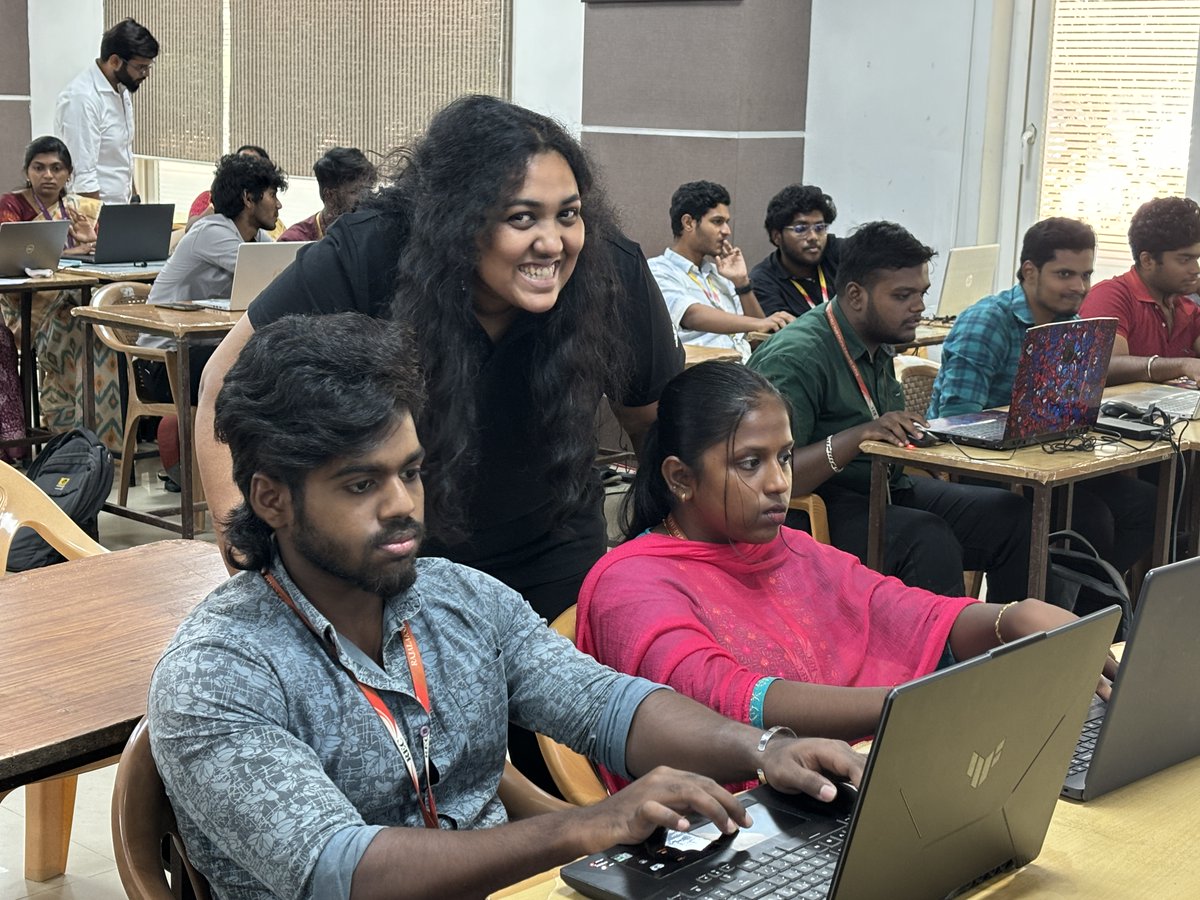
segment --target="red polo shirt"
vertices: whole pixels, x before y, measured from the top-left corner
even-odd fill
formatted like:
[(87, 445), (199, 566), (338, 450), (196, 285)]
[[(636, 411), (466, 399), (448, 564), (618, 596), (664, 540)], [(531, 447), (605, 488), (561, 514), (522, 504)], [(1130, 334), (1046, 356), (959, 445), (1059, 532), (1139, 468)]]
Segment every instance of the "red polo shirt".
[(1080, 317), (1114, 317), (1118, 319), (1117, 333), (1127, 340), (1131, 356), (1158, 356), (1172, 358), (1197, 356), (1195, 348), (1200, 335), (1200, 307), (1186, 296), (1176, 295), (1171, 298), (1174, 306), (1174, 327), (1169, 331), (1165, 319), (1134, 269), (1126, 273), (1101, 282), (1093, 287), (1087, 295), (1080, 310)]

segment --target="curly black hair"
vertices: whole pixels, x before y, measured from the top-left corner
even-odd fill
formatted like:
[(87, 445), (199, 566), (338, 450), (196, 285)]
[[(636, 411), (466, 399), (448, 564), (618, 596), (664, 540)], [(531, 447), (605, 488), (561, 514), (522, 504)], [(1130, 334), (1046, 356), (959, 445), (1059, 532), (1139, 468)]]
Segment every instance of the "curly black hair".
[(269, 188), (274, 188), (277, 192), (287, 190), (286, 174), (268, 159), (236, 153), (223, 156), (217, 164), (211, 188), (211, 199), (215, 212), (234, 219), (244, 208), (243, 193), (248, 193), (254, 202), (258, 202)]
[(1156, 262), (1161, 262), (1163, 253), (1200, 243), (1200, 206), (1193, 199), (1182, 197), (1154, 198), (1141, 206), (1133, 216), (1128, 233), (1129, 242), (1135, 263), (1139, 261), (1141, 252), (1148, 252)]
[(769, 236), (789, 225), (797, 214), (816, 212), (820, 212), (827, 224), (831, 224), (836, 220), (837, 212), (833, 199), (818, 186), (794, 184), (781, 189), (768, 203), (764, 226)]

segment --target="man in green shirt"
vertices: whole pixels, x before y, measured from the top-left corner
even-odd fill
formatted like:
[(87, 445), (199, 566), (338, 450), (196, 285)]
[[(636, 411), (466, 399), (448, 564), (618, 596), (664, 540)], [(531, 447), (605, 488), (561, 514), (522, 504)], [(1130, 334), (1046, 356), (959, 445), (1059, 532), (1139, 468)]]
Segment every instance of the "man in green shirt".
[[(794, 495), (817, 491), (827, 505), (832, 544), (865, 560), (866, 554), (870, 463), (857, 449), (864, 440), (886, 441), (903, 447), (919, 435), (925, 418), (905, 411), (902, 391), (893, 368), (894, 344), (911, 340), (925, 306), (923, 298), (929, 287), (928, 261), (935, 253), (894, 222), (866, 223), (842, 243), (835, 298), (802, 315), (755, 351), (748, 365), (772, 381), (793, 407)], [(944, 596), (964, 593), (963, 568), (987, 572), (989, 601), (1006, 602), (1026, 597), (1031, 512), (1028, 502), (1007, 490), (949, 483), (929, 478), (911, 478), (895, 465), (891, 473), (883, 572)]]

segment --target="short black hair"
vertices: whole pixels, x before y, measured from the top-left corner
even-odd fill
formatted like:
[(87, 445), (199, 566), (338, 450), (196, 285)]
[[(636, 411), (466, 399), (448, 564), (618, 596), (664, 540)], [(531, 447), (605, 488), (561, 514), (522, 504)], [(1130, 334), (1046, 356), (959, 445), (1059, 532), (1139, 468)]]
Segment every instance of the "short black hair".
[(324, 153), (313, 165), (313, 171), (321, 191), (336, 189), (346, 185), (375, 179), (377, 175), (376, 168), (360, 149), (351, 147), (333, 147)]
[(711, 209), (720, 204), (730, 205), (729, 192), (721, 185), (708, 181), (695, 181), (680, 185), (672, 195), (670, 209), (670, 216), (672, 232), (675, 237), (681, 236), (683, 232), (682, 216), (688, 214), (698, 221)]
[(211, 188), (211, 195), (214, 211), (233, 219), (243, 210), (243, 192), (247, 192), (256, 203), (268, 189), (275, 188), (277, 192), (287, 190), (287, 179), (283, 171), (268, 159), (236, 154), (224, 155), (217, 164)]
[(411, 333), (401, 324), (356, 313), (284, 317), (254, 332), (227, 374), (215, 403), (215, 437), (230, 448), (234, 480), (242, 494), (242, 503), (226, 517), (226, 559), (238, 569), (257, 570), (271, 563), (271, 530), (249, 505), (251, 479), (258, 472), (281, 482), (300, 498), (308, 473), (335, 459), (355, 457), (375, 447), (406, 414), (418, 419), (424, 400), (423, 382)]
[[(1093, 229), (1085, 223), (1078, 220), (1062, 217), (1051, 217), (1038, 222), (1031, 226), (1024, 235), (1019, 264), (1029, 261), (1039, 270), (1048, 262), (1053, 260), (1058, 250), (1078, 251), (1095, 250), (1096, 238)], [(1021, 281), (1021, 273), (1019, 268), (1016, 277)]]
[(126, 18), (115, 24), (103, 34), (100, 46), (100, 59), (105, 60), (114, 55), (127, 62), (134, 58), (155, 59), (159, 53), (159, 44), (147, 28), (131, 18)]
[(269, 155), (265, 149), (257, 145), (244, 144), (233, 151), (237, 154), (242, 154), (247, 150), (252, 151), (263, 159), (268, 160), (270, 159)]
[(827, 224), (831, 224), (836, 220), (837, 210), (832, 198), (819, 187), (811, 185), (792, 184), (779, 191), (768, 203), (764, 225), (768, 235), (781, 230), (792, 222), (796, 215), (819, 211)]
[(1163, 253), (1200, 243), (1200, 206), (1193, 199), (1182, 197), (1154, 198), (1141, 206), (1132, 217), (1128, 235), (1134, 261), (1138, 263), (1141, 252), (1149, 252), (1156, 262), (1160, 262)]
[(836, 295), (844, 295), (849, 284), (856, 283), (870, 291), (881, 272), (916, 267), (926, 263), (936, 255), (935, 251), (918, 240), (902, 226), (889, 221), (875, 221), (861, 225), (839, 243), (840, 255), (836, 281)]

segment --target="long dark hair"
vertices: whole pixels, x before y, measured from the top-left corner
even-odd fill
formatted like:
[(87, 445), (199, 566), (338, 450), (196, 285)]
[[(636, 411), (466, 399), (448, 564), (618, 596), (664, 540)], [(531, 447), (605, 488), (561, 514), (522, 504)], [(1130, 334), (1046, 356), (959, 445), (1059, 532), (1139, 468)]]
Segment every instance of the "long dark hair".
[(615, 220), (584, 150), (561, 125), (541, 115), (490, 96), (465, 96), (437, 112), (423, 138), (403, 152), (392, 184), (366, 204), (383, 210), (394, 227), (399, 250), (392, 317), (409, 324), (417, 340), (429, 401), (418, 427), (426, 453), (426, 500), (430, 535), (448, 544), (463, 539), (467, 532), (462, 509), (477, 456), (476, 380), (489, 348), (474, 315), (471, 292), (481, 244), (523, 182), (530, 159), (543, 152), (557, 152), (567, 161), (577, 182), (587, 234), (574, 271), (552, 310), (535, 317), (536, 341), (529, 367), (529, 392), (537, 427), (550, 453), (548, 479), (558, 500), (557, 520), (578, 506), (586, 495), (595, 447), (594, 416), (600, 394), (615, 390), (625, 363), (613, 350), (625, 343), (613, 337), (622, 320), (616, 313), (615, 274), (606, 237), (615, 233)]
[(694, 366), (673, 378), (664, 389), (659, 401), (657, 421), (650, 427), (639, 455), (638, 470), (624, 504), (622, 514), (625, 537), (632, 538), (657, 525), (670, 513), (675, 500), (662, 474), (662, 464), (669, 456), (675, 456), (692, 469), (698, 468), (701, 454), (718, 443), (730, 444), (746, 413), (760, 407), (766, 398), (777, 398), (790, 413), (790, 408), (778, 391), (766, 378), (739, 363), (711, 361)]

